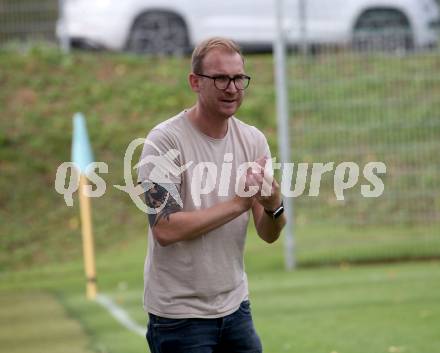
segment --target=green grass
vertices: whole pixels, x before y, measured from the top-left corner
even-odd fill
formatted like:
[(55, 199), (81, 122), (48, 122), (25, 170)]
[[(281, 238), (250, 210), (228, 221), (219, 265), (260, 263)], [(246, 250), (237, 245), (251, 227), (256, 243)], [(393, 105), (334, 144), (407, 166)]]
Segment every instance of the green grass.
[(57, 299), (52, 294), (39, 291), (31, 291), (27, 292), (0, 292), (0, 325), (2, 328), (0, 332), (0, 342), (2, 349), (10, 353), (44, 353), (49, 352), (82, 353), (90, 353), (91, 351), (88, 346), (89, 338), (85, 333), (79, 323), (67, 314), (65, 309)]
[(256, 324), (265, 340), (265, 344), (268, 352), (366, 352), (390, 352), (393, 346), (404, 352), (438, 352), (440, 343), (437, 333), (440, 328), (438, 320), (439, 310), (437, 297), (439, 269), (438, 264), (431, 265), (408, 265), (334, 270), (302, 271), (295, 275), (275, 274), (256, 276), (254, 282), (254, 301)]
[[(387, 163), (386, 192), (383, 198), (358, 201), (359, 187), (349, 192), (346, 202), (335, 202), (330, 179), (324, 177), (321, 197), (295, 199), (295, 237), (299, 270), (292, 273), (283, 272), (282, 241), (270, 246), (257, 239), (254, 229), (250, 228), (246, 256), (255, 321), (267, 352), (359, 353), (394, 352), (440, 352), (439, 262), (354, 266), (350, 263), (368, 263), (438, 257), (440, 253), (439, 194), (439, 128), (440, 96), (438, 56), (349, 56), (342, 54), (303, 59), (296, 57), (289, 64), (293, 80), (290, 95), (292, 106), (291, 132), (294, 161), (329, 161), (354, 160), (362, 164), (370, 160), (382, 160)], [(0, 345), (6, 352), (100, 352), (125, 353), (145, 351), (145, 340), (125, 330), (100, 306), (85, 299), (78, 202), (69, 210), (54, 189), (56, 166), (70, 159), (71, 117), (77, 111), (85, 112), (96, 159), (109, 165), (106, 196), (92, 202), (100, 290), (108, 294), (143, 326), (146, 319), (141, 307), (143, 262), (146, 249), (146, 216), (135, 208), (128, 196), (111, 186), (123, 183), (123, 157), (127, 144), (136, 137), (144, 137), (151, 127), (193, 103), (195, 97), (188, 89), (185, 78), (190, 64), (187, 58), (145, 58), (126, 55), (76, 53), (67, 57), (52, 48), (36, 47), (26, 51), (0, 50), (0, 285)], [(254, 80), (238, 116), (265, 131), (273, 151), (277, 148), (272, 58), (268, 54), (248, 57), (247, 70)], [(329, 264), (338, 266), (319, 269), (311, 267)]]
[[(257, 329), (262, 339), (266, 352), (324, 353), (337, 352), (341, 353), (402, 352), (412, 353), (439, 352), (440, 306), (438, 299), (440, 288), (440, 262), (435, 262), (365, 266), (355, 267), (345, 264), (340, 266), (317, 269), (300, 269), (291, 273), (282, 271), (282, 254), (279, 246), (265, 244), (251, 233), (248, 240), (246, 255), (246, 264), (250, 285), (252, 308)], [(0, 277), (0, 317), (7, 330), (0, 337), (0, 344), (5, 351), (26, 352), (26, 347), (44, 345), (46, 353), (65, 352), (68, 347), (81, 347), (77, 352), (92, 350), (96, 352), (126, 353), (146, 351), (145, 339), (130, 332), (121, 326), (99, 305), (85, 299), (82, 264), (78, 261), (15, 272), (5, 273)], [(97, 261), (99, 290), (109, 295), (141, 325), (146, 325), (146, 317), (142, 309), (142, 272), (146, 243), (142, 237), (128, 245), (98, 253)], [(50, 337), (43, 341), (41, 337)]]

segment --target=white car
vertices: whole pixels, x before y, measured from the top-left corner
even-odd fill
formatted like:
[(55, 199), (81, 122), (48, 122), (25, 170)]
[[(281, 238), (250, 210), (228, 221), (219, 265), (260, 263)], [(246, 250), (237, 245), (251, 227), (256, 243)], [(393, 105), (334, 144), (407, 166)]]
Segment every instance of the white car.
[[(271, 44), (275, 35), (275, 5), (277, 0), (96, 0), (64, 0), (64, 4), (62, 14), (57, 24), (57, 36), (67, 38), (72, 46), (99, 48), (115, 50), (128, 50), (141, 53), (178, 53), (187, 51), (205, 38), (212, 36), (224, 36), (235, 40), (244, 47), (267, 46)], [(439, 7), (435, 0), (284, 0), (283, 14), (287, 40), (290, 45), (300, 45), (304, 40), (313, 45), (331, 44), (342, 45), (373, 43), (383, 39), (388, 42), (392, 39), (399, 38), (395, 45), (407, 48), (433, 46), (437, 43), (440, 18)]]

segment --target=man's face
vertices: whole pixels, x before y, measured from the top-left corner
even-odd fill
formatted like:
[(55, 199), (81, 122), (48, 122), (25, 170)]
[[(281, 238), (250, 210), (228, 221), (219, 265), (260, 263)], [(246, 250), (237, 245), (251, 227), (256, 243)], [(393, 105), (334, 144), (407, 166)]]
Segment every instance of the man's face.
[[(198, 84), (198, 90), (197, 88), (199, 102), (208, 113), (226, 119), (234, 115), (240, 106), (244, 95), (243, 90), (239, 90), (235, 87), (234, 82), (230, 82), (229, 86), (225, 90), (221, 90), (215, 87), (213, 79), (197, 76)], [(207, 53), (203, 61), (203, 72), (198, 73), (209, 76), (214, 76), (225, 75), (231, 77), (245, 74), (242, 57), (238, 53), (234, 53), (220, 49), (215, 49)]]

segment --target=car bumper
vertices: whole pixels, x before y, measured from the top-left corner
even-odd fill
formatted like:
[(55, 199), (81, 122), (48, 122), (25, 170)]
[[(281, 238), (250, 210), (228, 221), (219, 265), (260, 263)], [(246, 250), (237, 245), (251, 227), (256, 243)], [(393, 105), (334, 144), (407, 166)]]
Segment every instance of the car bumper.
[(115, 50), (120, 50), (124, 47), (126, 39), (126, 30), (112, 24), (104, 23), (97, 21), (93, 21), (89, 20), (74, 20), (66, 21), (60, 20), (57, 24), (57, 35), (60, 39), (63, 35), (69, 39), (72, 44), (77, 44), (80, 46), (92, 48), (103, 48)]
[(99, 7), (97, 3), (93, 6), (85, 2), (78, 1), (73, 3), (68, 2), (60, 18), (57, 23), (56, 33), (59, 38), (63, 37), (68, 39), (73, 44), (93, 48), (103, 48), (115, 50), (120, 50), (124, 48), (127, 39), (129, 28), (130, 15), (124, 6), (111, 6)]

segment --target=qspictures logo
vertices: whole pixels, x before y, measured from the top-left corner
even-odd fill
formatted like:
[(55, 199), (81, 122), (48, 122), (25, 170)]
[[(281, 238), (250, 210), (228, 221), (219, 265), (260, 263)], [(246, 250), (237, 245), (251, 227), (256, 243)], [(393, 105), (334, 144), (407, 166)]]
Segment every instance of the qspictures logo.
[[(352, 161), (342, 162), (338, 164), (334, 162), (298, 163), (277, 163), (276, 157), (263, 161), (250, 161), (241, 163), (237, 168), (236, 173), (232, 173), (232, 164), (235, 156), (231, 153), (226, 153), (223, 158), (223, 162), (220, 167), (209, 161), (184, 161), (184, 164), (178, 162), (181, 156), (180, 151), (173, 149), (163, 151), (148, 139), (139, 138), (134, 140), (129, 144), (124, 157), (124, 177), (125, 185), (112, 185), (116, 188), (128, 194), (138, 209), (147, 214), (155, 214), (161, 211), (171, 196), (182, 207), (183, 203), (178, 188), (179, 181), (184, 173), (190, 182), (190, 193), (195, 206), (200, 208), (202, 195), (207, 195), (214, 192), (219, 196), (228, 196), (231, 184), (234, 186), (235, 194), (241, 197), (252, 197), (259, 193), (263, 196), (271, 196), (274, 179), (274, 171), (279, 169), (281, 177), (280, 188), (283, 198), (316, 197), (320, 194), (322, 176), (326, 173), (333, 173), (333, 189), (336, 200), (341, 201), (345, 200), (344, 192), (358, 185), (361, 172), (367, 183), (360, 185), (360, 194), (366, 198), (379, 198), (384, 192), (385, 186), (381, 176), (386, 174), (386, 165), (380, 161), (366, 163), (363, 167)], [(64, 162), (57, 169), (55, 184), (55, 190), (63, 196), (67, 206), (73, 207), (73, 195), (79, 188), (80, 170), (76, 164), (71, 162)], [(88, 197), (97, 198), (105, 194), (107, 186), (104, 180), (99, 174), (107, 174), (110, 170), (105, 162), (93, 162), (88, 165), (85, 172), (91, 184), (86, 186), (84, 192)], [(151, 189), (157, 183), (166, 189), (167, 195), (162, 203), (152, 208), (145, 204), (142, 196)], [(133, 157), (136, 147), (148, 145), (152, 153), (145, 156), (132, 168)], [(263, 182), (258, 185), (249, 185), (246, 177), (251, 173), (261, 174)], [(139, 183), (133, 183), (133, 169), (137, 170), (140, 177)], [(308, 184), (308, 194), (304, 193)]]

